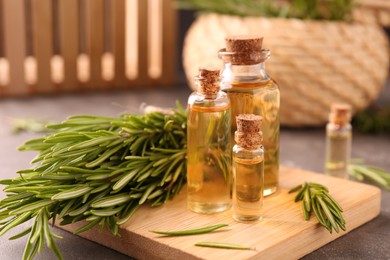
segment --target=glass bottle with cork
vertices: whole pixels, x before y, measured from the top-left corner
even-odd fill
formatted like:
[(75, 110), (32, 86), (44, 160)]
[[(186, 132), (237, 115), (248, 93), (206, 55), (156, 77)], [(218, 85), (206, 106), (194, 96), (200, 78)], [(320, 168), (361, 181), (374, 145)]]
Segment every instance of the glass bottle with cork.
[(231, 105), (226, 93), (220, 91), (220, 70), (213, 68), (199, 68), (199, 76), (195, 77), (195, 83), (197, 87), (197, 92), (192, 93), (188, 99), (187, 137), (187, 204), (189, 209), (198, 213), (212, 213), (224, 211), (231, 208), (231, 151), (230, 134)]
[(263, 195), (264, 185), (264, 151), (261, 145), (262, 135), (261, 129), (262, 117), (257, 115), (249, 114), (243, 114), (236, 117), (237, 125), (237, 130), (235, 133), (235, 138), (236, 144), (233, 148), (233, 217), (236, 221), (243, 222), (260, 220), (262, 216)]
[[(232, 106), (232, 121), (239, 114), (255, 114), (263, 117), (263, 144), (265, 152), (264, 179), (264, 196), (272, 194), (277, 190), (278, 184), (279, 160), (279, 133), (280, 129), (279, 118), (280, 96), (279, 87), (271, 77), (266, 73), (265, 66), (265, 62), (270, 56), (270, 51), (262, 47), (263, 38), (258, 36), (229, 36), (225, 38), (226, 48), (219, 50), (219, 57), (224, 61), (224, 69), (222, 73), (222, 82), (221, 87), (229, 96)], [(231, 129), (233, 135), (236, 130), (236, 126), (233, 121)]]
[(329, 116), (329, 121), (326, 127), (326, 151), (325, 168), (326, 174), (332, 176), (347, 179), (348, 177), (348, 166), (350, 159), (351, 151), (352, 131), (352, 127), (350, 123), (351, 117), (351, 106), (347, 104), (333, 104), (331, 107), (331, 112)]

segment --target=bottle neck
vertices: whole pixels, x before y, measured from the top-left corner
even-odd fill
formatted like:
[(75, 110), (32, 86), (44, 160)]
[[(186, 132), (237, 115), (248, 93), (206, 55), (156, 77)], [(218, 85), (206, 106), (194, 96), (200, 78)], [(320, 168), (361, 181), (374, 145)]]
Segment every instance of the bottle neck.
[(198, 91), (197, 94), (197, 95), (202, 97), (204, 99), (212, 101), (212, 100), (216, 100), (218, 97), (218, 95), (217, 94), (213, 95), (209, 95), (202, 93)]
[(262, 132), (252, 133), (247, 133), (243, 132), (235, 131), (235, 134), (234, 139), (237, 145), (247, 150), (257, 150), (261, 146), (262, 136)]
[(266, 72), (265, 65), (265, 61), (260, 63), (251, 65), (234, 65), (230, 63), (224, 63), (224, 69), (222, 73), (222, 81), (225, 82), (262, 82), (271, 80)]
[(209, 79), (199, 77), (195, 77), (195, 83), (197, 90), (198, 94), (203, 96), (207, 99), (216, 99), (220, 90), (220, 77), (218, 76), (217, 78), (213, 78)]
[(331, 122), (328, 122), (327, 126), (326, 127), (327, 131), (334, 132), (334, 131), (341, 132), (347, 132), (352, 131), (352, 125), (348, 122), (342, 125)]
[(191, 103), (208, 102), (215, 102), (221, 99), (221, 93), (223, 93), (224, 92), (219, 92), (215, 95), (205, 95), (202, 93), (198, 91), (194, 91), (190, 96), (188, 101)]

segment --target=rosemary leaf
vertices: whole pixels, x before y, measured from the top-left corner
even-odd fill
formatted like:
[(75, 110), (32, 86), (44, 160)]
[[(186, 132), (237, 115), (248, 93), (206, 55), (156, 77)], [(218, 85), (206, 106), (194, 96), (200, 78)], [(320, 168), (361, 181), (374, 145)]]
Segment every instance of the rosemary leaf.
[(74, 189), (69, 190), (61, 192), (51, 197), (51, 200), (60, 200), (71, 199), (76, 198), (82, 196), (87, 193), (91, 191), (94, 188), (89, 187), (81, 186)]
[(236, 244), (229, 243), (215, 242), (197, 242), (195, 245), (195, 246), (208, 247), (225, 249), (229, 249), (246, 250), (256, 250), (256, 249), (249, 246)]

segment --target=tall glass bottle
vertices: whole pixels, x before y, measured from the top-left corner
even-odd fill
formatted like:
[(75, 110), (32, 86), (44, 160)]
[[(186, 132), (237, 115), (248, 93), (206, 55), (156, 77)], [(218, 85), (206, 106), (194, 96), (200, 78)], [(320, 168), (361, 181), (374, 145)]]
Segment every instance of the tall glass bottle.
[(237, 116), (237, 130), (235, 133), (235, 138), (236, 144), (233, 148), (233, 218), (238, 221), (242, 222), (259, 220), (262, 216), (264, 181), (264, 152), (261, 143), (262, 136), (261, 127), (262, 118), (263, 117), (251, 114), (244, 114)]
[(231, 205), (231, 155), (230, 132), (231, 108), (230, 102), (226, 94), (220, 90), (220, 70), (209, 68), (199, 68), (199, 76), (194, 79), (198, 90), (190, 95), (188, 100), (187, 139), (188, 152), (187, 157), (187, 204), (189, 209), (195, 212), (202, 213), (213, 213), (223, 211), (229, 209)]
[(232, 135), (236, 130), (236, 126), (233, 119), (239, 114), (255, 114), (263, 117), (263, 144), (265, 152), (264, 181), (265, 182), (264, 191), (265, 196), (272, 194), (277, 190), (278, 184), (279, 160), (279, 133), (280, 129), (279, 118), (280, 96), (279, 88), (275, 81), (268, 76), (265, 69), (265, 62), (270, 56), (270, 50), (262, 48), (262, 37), (252, 36), (229, 36), (225, 38), (226, 48), (219, 51), (219, 57), (224, 61), (224, 69), (222, 75), (222, 82), (221, 87), (228, 95), (230, 99), (232, 107), (232, 122), (231, 127)]
[(342, 178), (348, 178), (348, 174), (347, 170), (350, 159), (351, 149), (352, 131), (352, 127), (350, 123), (351, 113), (351, 106), (346, 104), (333, 104), (331, 108), (331, 112), (329, 116), (329, 122), (326, 127), (326, 151), (325, 168), (326, 174), (337, 177)]

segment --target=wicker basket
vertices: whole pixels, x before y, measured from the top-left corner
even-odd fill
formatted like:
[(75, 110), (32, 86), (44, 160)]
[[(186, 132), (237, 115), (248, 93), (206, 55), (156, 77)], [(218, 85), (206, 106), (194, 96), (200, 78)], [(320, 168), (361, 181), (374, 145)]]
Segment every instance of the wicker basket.
[(198, 17), (189, 30), (186, 37), (183, 53), (183, 63), (188, 79), (191, 83), (198, 66), (221, 66), (222, 62), (217, 57), (218, 50), (224, 46), (224, 38), (226, 34), (260, 34), (264, 36), (264, 45), (271, 50), (271, 59), (267, 64), (267, 71), (279, 84), (281, 91), (281, 124), (288, 126), (312, 126), (324, 124), (327, 120), (330, 104), (334, 102), (346, 102), (352, 105), (354, 112), (362, 110), (378, 97), (387, 77), (389, 61), (388, 40), (381, 28), (372, 25), (350, 24), (339, 22), (307, 21), (292, 19), (246, 17), (242, 18), (215, 14), (206, 14)]
[(366, 24), (376, 24), (385, 27), (390, 27), (390, 0), (357, 0), (357, 5), (354, 9), (352, 15), (354, 20)]

